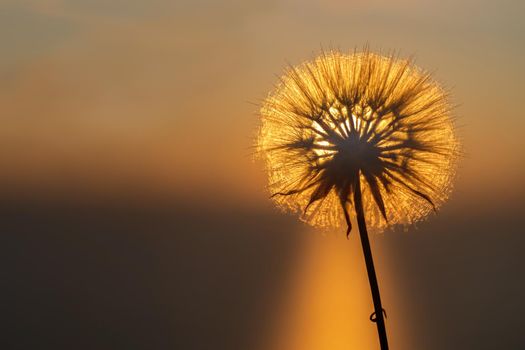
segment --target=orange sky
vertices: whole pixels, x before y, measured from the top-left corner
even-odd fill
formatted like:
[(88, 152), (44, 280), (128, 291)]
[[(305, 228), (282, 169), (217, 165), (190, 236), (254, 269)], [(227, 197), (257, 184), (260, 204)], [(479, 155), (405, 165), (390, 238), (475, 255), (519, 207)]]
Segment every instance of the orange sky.
[[(264, 97), (287, 61), (294, 63), (310, 58), (323, 45), (350, 49), (368, 42), (373, 49), (400, 49), (402, 55), (415, 54), (420, 65), (435, 72), (436, 78), (452, 88), (466, 153), (457, 181), (457, 197), (466, 198), (500, 195), (514, 196), (516, 186), (523, 178), (525, 168), (520, 150), (525, 146), (524, 138), (518, 134), (524, 126), (520, 97), (524, 87), (523, 46), (519, 35), (522, 24), (514, 14), (524, 6), (519, 2), (508, 2), (505, 7), (482, 3), (431, 2), (417, 5), (409, 0), (392, 5), (388, 2), (357, 3), (349, 6), (335, 0), (326, 5), (312, 1), (301, 5), (301, 11), (294, 11), (297, 2), (211, 5), (182, 3), (176, 5), (161, 1), (126, 4), (125, 3), (53, 1), (9, 1), (1, 5), (10, 19), (0, 24), (8, 35), (0, 67), (0, 106), (4, 123), (0, 131), (2, 178), (9, 188), (58, 188), (114, 191), (143, 188), (152, 192), (175, 193), (189, 186), (195, 190), (224, 189), (238, 200), (265, 201), (264, 178), (260, 165), (251, 163), (250, 149), (257, 122), (255, 104)], [(370, 24), (356, 13), (365, 14)], [(350, 11), (348, 18), (340, 11)]]

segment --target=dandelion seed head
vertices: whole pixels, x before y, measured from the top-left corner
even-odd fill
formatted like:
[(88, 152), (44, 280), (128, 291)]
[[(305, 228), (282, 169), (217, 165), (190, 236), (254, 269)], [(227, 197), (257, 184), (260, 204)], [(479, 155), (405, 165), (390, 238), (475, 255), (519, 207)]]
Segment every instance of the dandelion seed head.
[(261, 124), (257, 141), (258, 154), (265, 160), (269, 178), (269, 189), (276, 204), (283, 209), (301, 212), (301, 219), (312, 225), (324, 227), (338, 227), (344, 224), (345, 208), (354, 206), (352, 194), (360, 183), (367, 224), (371, 227), (381, 229), (394, 224), (408, 225), (422, 219), (444, 202), (450, 193), (459, 147), (447, 93), (428, 73), (415, 66), (412, 61), (397, 58), (393, 55), (383, 56), (366, 51), (360, 53), (346, 54), (336, 51), (325, 52), (315, 59), (287, 69), (261, 107)]

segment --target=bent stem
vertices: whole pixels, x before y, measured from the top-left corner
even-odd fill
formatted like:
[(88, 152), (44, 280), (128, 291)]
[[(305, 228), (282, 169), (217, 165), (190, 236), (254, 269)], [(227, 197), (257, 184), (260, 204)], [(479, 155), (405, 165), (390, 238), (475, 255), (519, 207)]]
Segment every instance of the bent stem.
[(370, 285), (374, 306), (374, 313), (370, 316), (371, 321), (375, 322), (377, 326), (379, 339), (380, 340), (381, 350), (388, 350), (388, 346), (384, 315), (384, 311), (381, 304), (379, 288), (376, 276), (369, 240), (367, 231), (362, 199), (360, 180), (358, 179), (354, 193), (354, 202), (360, 236)]

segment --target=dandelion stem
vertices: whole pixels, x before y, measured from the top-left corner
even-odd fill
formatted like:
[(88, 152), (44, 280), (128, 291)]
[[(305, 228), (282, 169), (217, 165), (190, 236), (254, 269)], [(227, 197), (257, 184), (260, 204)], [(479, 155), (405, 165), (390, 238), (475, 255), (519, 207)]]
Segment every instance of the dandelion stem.
[(360, 236), (370, 285), (374, 306), (374, 313), (370, 316), (371, 321), (375, 322), (377, 326), (379, 339), (380, 340), (381, 350), (388, 350), (388, 346), (384, 315), (384, 311), (381, 302), (379, 288), (374, 266), (373, 259), (368, 236), (362, 200), (361, 186), (359, 176), (354, 193), (354, 202)]

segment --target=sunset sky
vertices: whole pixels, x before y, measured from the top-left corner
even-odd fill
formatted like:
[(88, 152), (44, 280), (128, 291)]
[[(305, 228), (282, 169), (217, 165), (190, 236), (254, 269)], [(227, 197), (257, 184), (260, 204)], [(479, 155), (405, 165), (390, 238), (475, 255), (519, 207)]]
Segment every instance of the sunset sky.
[(190, 187), (192, 191), (222, 189), (240, 200), (264, 201), (264, 179), (259, 168), (251, 164), (250, 148), (257, 123), (257, 107), (287, 63), (299, 63), (314, 56), (324, 46), (352, 50), (368, 43), (373, 50), (398, 50), (403, 57), (414, 55), (418, 64), (435, 73), (435, 77), (452, 91), (466, 155), (460, 171), (456, 196), (465, 200), (521, 195), (523, 186), (515, 187), (524, 175), (524, 158), (517, 150), (525, 148), (525, 141), (518, 134), (524, 126), (521, 98), (525, 82), (523, 32), (525, 28), (519, 16), (524, 9), (521, 2), (440, 1), (304, 2), (237, 2), (103, 1), (57, 1), (8, 1), (1, 4), (3, 52), (0, 61), (0, 102), (4, 122), (1, 132), (3, 177), (6, 183), (39, 190), (49, 185), (80, 190), (87, 186), (116, 188), (124, 185), (122, 179), (131, 187), (145, 187), (164, 193)]
[[(183, 208), (160, 219), (167, 227), (157, 227), (160, 237), (144, 226), (128, 237), (138, 246), (151, 243), (152, 258), (151, 269), (162, 268), (167, 277), (178, 272), (187, 277), (199, 270), (201, 278), (191, 286), (200, 292), (188, 302), (196, 308), (180, 312), (183, 284), (153, 285), (151, 293), (170, 305), (149, 316), (166, 329), (166, 339), (180, 338), (184, 349), (193, 349), (185, 313), (194, 315), (211, 329), (234, 326), (247, 337), (244, 348), (265, 350), (374, 348), (376, 331), (368, 319), (372, 306), (356, 235), (347, 242), (341, 232), (319, 233), (270, 207), (263, 164), (253, 159), (253, 147), (258, 121), (258, 107), (288, 63), (298, 64), (331, 47), (350, 51), (368, 44), (373, 52), (399, 52), (401, 57), (414, 56), (417, 64), (434, 73), (434, 77), (451, 91), (464, 151), (454, 191), (443, 212), (410, 231), (375, 236), (372, 241), (381, 286), (389, 315), (387, 323), (394, 349), (493, 349), (495, 338), (505, 338), (509, 349), (525, 345), (525, 340), (500, 324), (510, 313), (523, 315), (525, 286), (511, 275), (522, 270), (524, 261), (516, 248), (525, 244), (519, 236), (525, 195), (525, 151), (523, 95), (525, 91), (525, 1), (338, 1), (244, 1), (4, 0), (0, 5), (0, 118), (0, 189), (7, 212), (15, 216), (19, 207), (32, 234), (18, 234), (17, 221), (5, 214), (9, 244), (25, 252), (32, 241), (45, 242), (57, 238), (64, 218), (90, 216), (55, 208), (42, 235), (34, 218), (49, 215), (33, 209), (34, 203), (64, 201), (78, 204), (129, 201), (142, 207), (161, 202), (164, 208)], [(201, 266), (226, 259), (228, 253), (247, 265), (237, 271), (245, 286), (252, 279), (271, 292), (240, 293), (247, 306), (229, 315), (227, 304), (216, 303), (213, 313), (200, 304), (214, 293), (201, 288), (212, 285), (226, 296), (230, 289), (218, 278), (235, 266), (223, 265), (209, 272)], [(485, 326), (495, 334), (483, 336), (481, 317), (475, 325), (462, 324), (470, 317), (463, 312), (483, 309), (496, 315)], [(36, 323), (15, 319), (14, 328), (27, 329), (30, 338), (43, 332)], [(27, 284), (10, 283), (9, 293), (17, 296), (18, 288), (35, 289), (40, 275), (30, 275)], [(45, 280), (58, 308), (65, 286)], [(89, 284), (89, 275), (108, 270), (102, 261), (78, 282)], [(63, 266), (68, 264), (66, 249), (52, 245)], [(252, 265), (266, 272), (264, 283), (249, 271)], [(204, 348), (231, 349), (222, 338)], [(259, 253), (247, 261), (236, 254), (247, 249)], [(41, 296), (33, 314), (46, 310), (47, 300)], [(22, 270), (2, 267), (14, 282)], [(422, 309), (434, 311), (433, 321), (423, 322)], [(254, 320), (261, 305), (265, 305), (265, 322)], [(91, 293), (83, 289), (72, 294), (89, 301)], [(141, 258), (130, 250), (126, 258), (138, 265)], [(205, 237), (210, 238), (216, 248), (196, 244)], [(100, 230), (92, 235), (112, 230), (107, 217)], [(516, 311), (503, 304), (509, 300), (520, 300)], [(197, 213), (208, 213), (210, 220), (207, 227)], [(16, 267), (22, 264), (21, 256), (9, 255)], [(122, 241), (128, 240), (125, 230), (114, 234)], [(253, 236), (265, 250), (249, 245)], [(21, 315), (14, 303), (10, 315)], [(134, 333), (122, 333), (122, 338), (134, 339)], [(95, 347), (105, 348), (103, 336)], [(76, 222), (68, 229), (74, 237)], [(45, 260), (51, 275), (54, 265)], [(190, 248), (180, 248), (178, 238)], [(56, 272), (59, 280), (68, 273)], [(121, 307), (135, 305), (132, 299)], [(101, 327), (112, 329), (109, 321)]]

